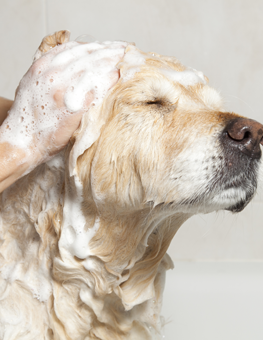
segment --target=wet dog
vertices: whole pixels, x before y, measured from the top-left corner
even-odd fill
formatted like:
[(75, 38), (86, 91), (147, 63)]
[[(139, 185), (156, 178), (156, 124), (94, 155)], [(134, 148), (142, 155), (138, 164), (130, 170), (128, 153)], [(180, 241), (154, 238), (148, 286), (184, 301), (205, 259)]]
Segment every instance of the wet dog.
[[(255, 193), (261, 156), (260, 144), (263, 136), (263, 126), (255, 121), (225, 111), (219, 94), (208, 85), (208, 79), (200, 72), (184, 67), (177, 59), (139, 51), (134, 45), (126, 44), (123, 60), (116, 66), (120, 72), (120, 78), (116, 85), (106, 93), (102, 103), (91, 107), (85, 114), (80, 127), (71, 139), (66, 149), (50, 161), (40, 166), (3, 192), (1, 212), (1, 238), (0, 339), (36, 339), (77, 340), (81, 339), (122, 340), (161, 339), (162, 319), (160, 315), (165, 272), (174, 265), (166, 252), (173, 237), (185, 220), (197, 213), (206, 213), (218, 210), (241, 211), (249, 202)], [(64, 31), (43, 39), (36, 58), (44, 54), (57, 45), (68, 41), (68, 34)]]

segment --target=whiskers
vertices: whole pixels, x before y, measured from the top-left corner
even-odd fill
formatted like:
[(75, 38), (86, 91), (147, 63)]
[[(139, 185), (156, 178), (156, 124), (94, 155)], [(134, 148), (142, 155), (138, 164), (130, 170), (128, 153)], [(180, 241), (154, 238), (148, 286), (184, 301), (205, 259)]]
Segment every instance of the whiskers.
[[(247, 115), (249, 114), (246, 112), (246, 116), (251, 116), (254, 117), (252, 116), (256, 117), (255, 116), (256, 111), (255, 110), (249, 103), (238, 97), (230, 94), (225, 94), (224, 97), (230, 97), (235, 99), (240, 102), (240, 103), (245, 104), (246, 107), (249, 108), (249, 113), (251, 114)], [(228, 105), (231, 104), (233, 104), (233, 101), (230, 100), (228, 101), (225, 100), (225, 103), (226, 101)]]

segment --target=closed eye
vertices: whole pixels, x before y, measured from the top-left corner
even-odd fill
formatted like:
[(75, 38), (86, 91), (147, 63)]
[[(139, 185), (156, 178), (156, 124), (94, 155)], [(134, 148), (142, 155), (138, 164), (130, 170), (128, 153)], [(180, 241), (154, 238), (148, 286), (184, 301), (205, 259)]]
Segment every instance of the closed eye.
[(155, 101), (149, 101), (145, 103), (148, 105), (164, 105), (164, 102), (161, 100), (153, 100)]
[(154, 100), (148, 101), (143, 104), (149, 107), (150, 107), (156, 111), (157, 110), (162, 113), (168, 113), (175, 110), (177, 108), (177, 104), (172, 104), (168, 101), (164, 99), (156, 99)]

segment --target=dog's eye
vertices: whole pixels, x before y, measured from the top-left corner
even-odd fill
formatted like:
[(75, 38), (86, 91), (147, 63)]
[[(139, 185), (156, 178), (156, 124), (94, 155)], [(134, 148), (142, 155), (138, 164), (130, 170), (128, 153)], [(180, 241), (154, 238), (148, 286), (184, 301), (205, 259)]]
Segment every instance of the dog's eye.
[(164, 102), (161, 100), (155, 100), (153, 101), (149, 101), (145, 103), (148, 105), (156, 105), (160, 106), (164, 105)]
[(157, 111), (163, 113), (168, 113), (175, 110), (177, 106), (176, 104), (172, 104), (168, 101), (164, 99), (153, 99), (155, 100), (148, 101), (144, 103), (148, 108), (152, 108), (152, 110)]

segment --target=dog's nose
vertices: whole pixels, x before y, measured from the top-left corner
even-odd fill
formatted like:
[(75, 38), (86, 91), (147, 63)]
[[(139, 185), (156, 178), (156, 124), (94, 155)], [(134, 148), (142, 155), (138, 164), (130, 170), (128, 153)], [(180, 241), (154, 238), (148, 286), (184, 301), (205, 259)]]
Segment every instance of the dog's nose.
[(263, 144), (263, 125), (262, 125), (256, 121), (250, 119), (244, 118), (235, 118), (229, 122), (224, 130), (224, 134), (223, 134), (228, 141), (232, 147), (239, 149), (243, 153), (247, 155), (252, 158), (259, 159), (261, 156), (260, 144)]

